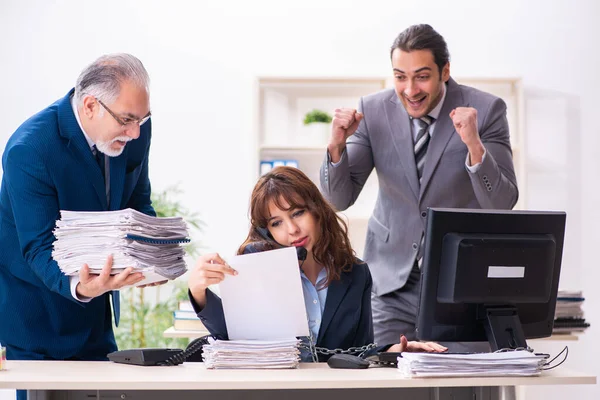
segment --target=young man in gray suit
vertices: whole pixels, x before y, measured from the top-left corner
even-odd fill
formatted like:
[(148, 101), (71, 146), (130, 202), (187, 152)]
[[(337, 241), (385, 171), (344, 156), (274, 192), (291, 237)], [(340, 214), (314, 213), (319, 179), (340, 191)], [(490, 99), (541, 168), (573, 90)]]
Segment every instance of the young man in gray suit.
[(376, 169), (379, 182), (379, 192), (374, 211), (369, 220), (364, 256), (370, 267), (373, 279), (372, 299), (375, 340), (382, 343), (396, 342), (402, 333), (410, 340), (415, 340), (415, 324), (420, 284), (420, 265), (427, 207), (510, 209), (517, 203), (518, 192), (512, 159), (505, 102), (501, 99), (470, 87), (459, 85), (450, 76), (449, 54), (445, 40), (430, 25), (415, 25), (408, 28), (397, 37), (391, 49), (391, 57), (395, 87), (361, 98), (358, 109), (336, 109), (326, 159), (321, 168), (320, 180), (323, 193), (340, 210), (345, 210), (355, 202), (372, 170)]

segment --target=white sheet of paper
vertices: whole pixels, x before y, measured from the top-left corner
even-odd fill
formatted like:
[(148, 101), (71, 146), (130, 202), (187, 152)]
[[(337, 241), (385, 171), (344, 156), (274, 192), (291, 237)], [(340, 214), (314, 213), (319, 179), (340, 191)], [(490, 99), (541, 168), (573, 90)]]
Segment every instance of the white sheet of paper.
[(309, 331), (296, 250), (292, 247), (236, 256), (227, 259), (228, 264), (239, 273), (235, 276), (227, 276), (219, 285), (220, 292), (229, 339), (234, 340), (265, 340), (282, 339), (309, 335)]

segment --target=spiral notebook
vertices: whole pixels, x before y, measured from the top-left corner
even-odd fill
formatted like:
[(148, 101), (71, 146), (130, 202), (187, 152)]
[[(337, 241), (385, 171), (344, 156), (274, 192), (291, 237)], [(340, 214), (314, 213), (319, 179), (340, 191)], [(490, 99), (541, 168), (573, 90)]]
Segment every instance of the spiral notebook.
[(179, 244), (188, 243), (191, 241), (189, 238), (181, 237), (164, 237), (158, 238), (137, 234), (127, 233), (126, 236), (127, 239), (154, 244)]

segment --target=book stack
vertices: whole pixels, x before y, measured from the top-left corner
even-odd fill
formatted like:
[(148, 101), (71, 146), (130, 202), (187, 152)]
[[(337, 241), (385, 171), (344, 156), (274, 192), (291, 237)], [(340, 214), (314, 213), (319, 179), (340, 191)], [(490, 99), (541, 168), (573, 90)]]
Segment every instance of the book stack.
[(581, 291), (577, 291), (559, 290), (557, 298), (553, 333), (558, 334), (570, 334), (574, 332), (584, 332), (590, 325), (585, 319), (582, 307), (584, 300), (585, 300)]
[(209, 334), (206, 328), (198, 317), (191, 304), (189, 301), (179, 301), (179, 309), (173, 312), (174, 319), (173, 328), (178, 331), (191, 331), (198, 332), (200, 336), (204, 335)]
[(212, 369), (278, 369), (297, 368), (300, 360), (299, 340), (295, 338), (286, 340), (216, 340), (209, 338), (209, 344), (203, 346), (203, 357), (206, 367)]
[(187, 226), (181, 217), (152, 217), (131, 209), (115, 211), (91, 212), (61, 211), (61, 218), (57, 220), (54, 232), (56, 240), (53, 244), (52, 256), (62, 271), (68, 276), (77, 275), (84, 264), (88, 265), (92, 274), (100, 274), (110, 254), (114, 257), (111, 274), (117, 274), (129, 267), (133, 267), (134, 272), (143, 272), (146, 279), (135, 285), (140, 285), (177, 278), (186, 272), (186, 265), (184, 259), (185, 251), (181, 244), (189, 242)]

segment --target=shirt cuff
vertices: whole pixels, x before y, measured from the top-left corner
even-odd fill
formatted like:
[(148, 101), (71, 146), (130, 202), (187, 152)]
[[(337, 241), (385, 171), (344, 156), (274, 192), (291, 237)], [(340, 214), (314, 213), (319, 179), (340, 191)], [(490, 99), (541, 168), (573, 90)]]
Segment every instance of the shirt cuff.
[(87, 303), (91, 301), (92, 298), (88, 297), (78, 296), (76, 290), (76, 288), (80, 281), (78, 276), (70, 276), (69, 278), (71, 293), (73, 298), (81, 302)]
[(471, 155), (467, 154), (465, 164), (466, 168), (472, 173), (477, 173), (481, 165), (485, 160), (486, 155), (487, 153), (487, 149), (484, 148), (484, 153), (482, 157), (482, 161), (481, 162), (471, 166), (469, 164), (470, 160), (470, 156)]
[(335, 163), (331, 161), (331, 157), (329, 153), (328, 151), (327, 154), (328, 160), (331, 165), (331, 166), (336, 167), (341, 163), (344, 157), (345, 151), (346, 153), (346, 149), (345, 147), (341, 154), (340, 159), (339, 161)]

